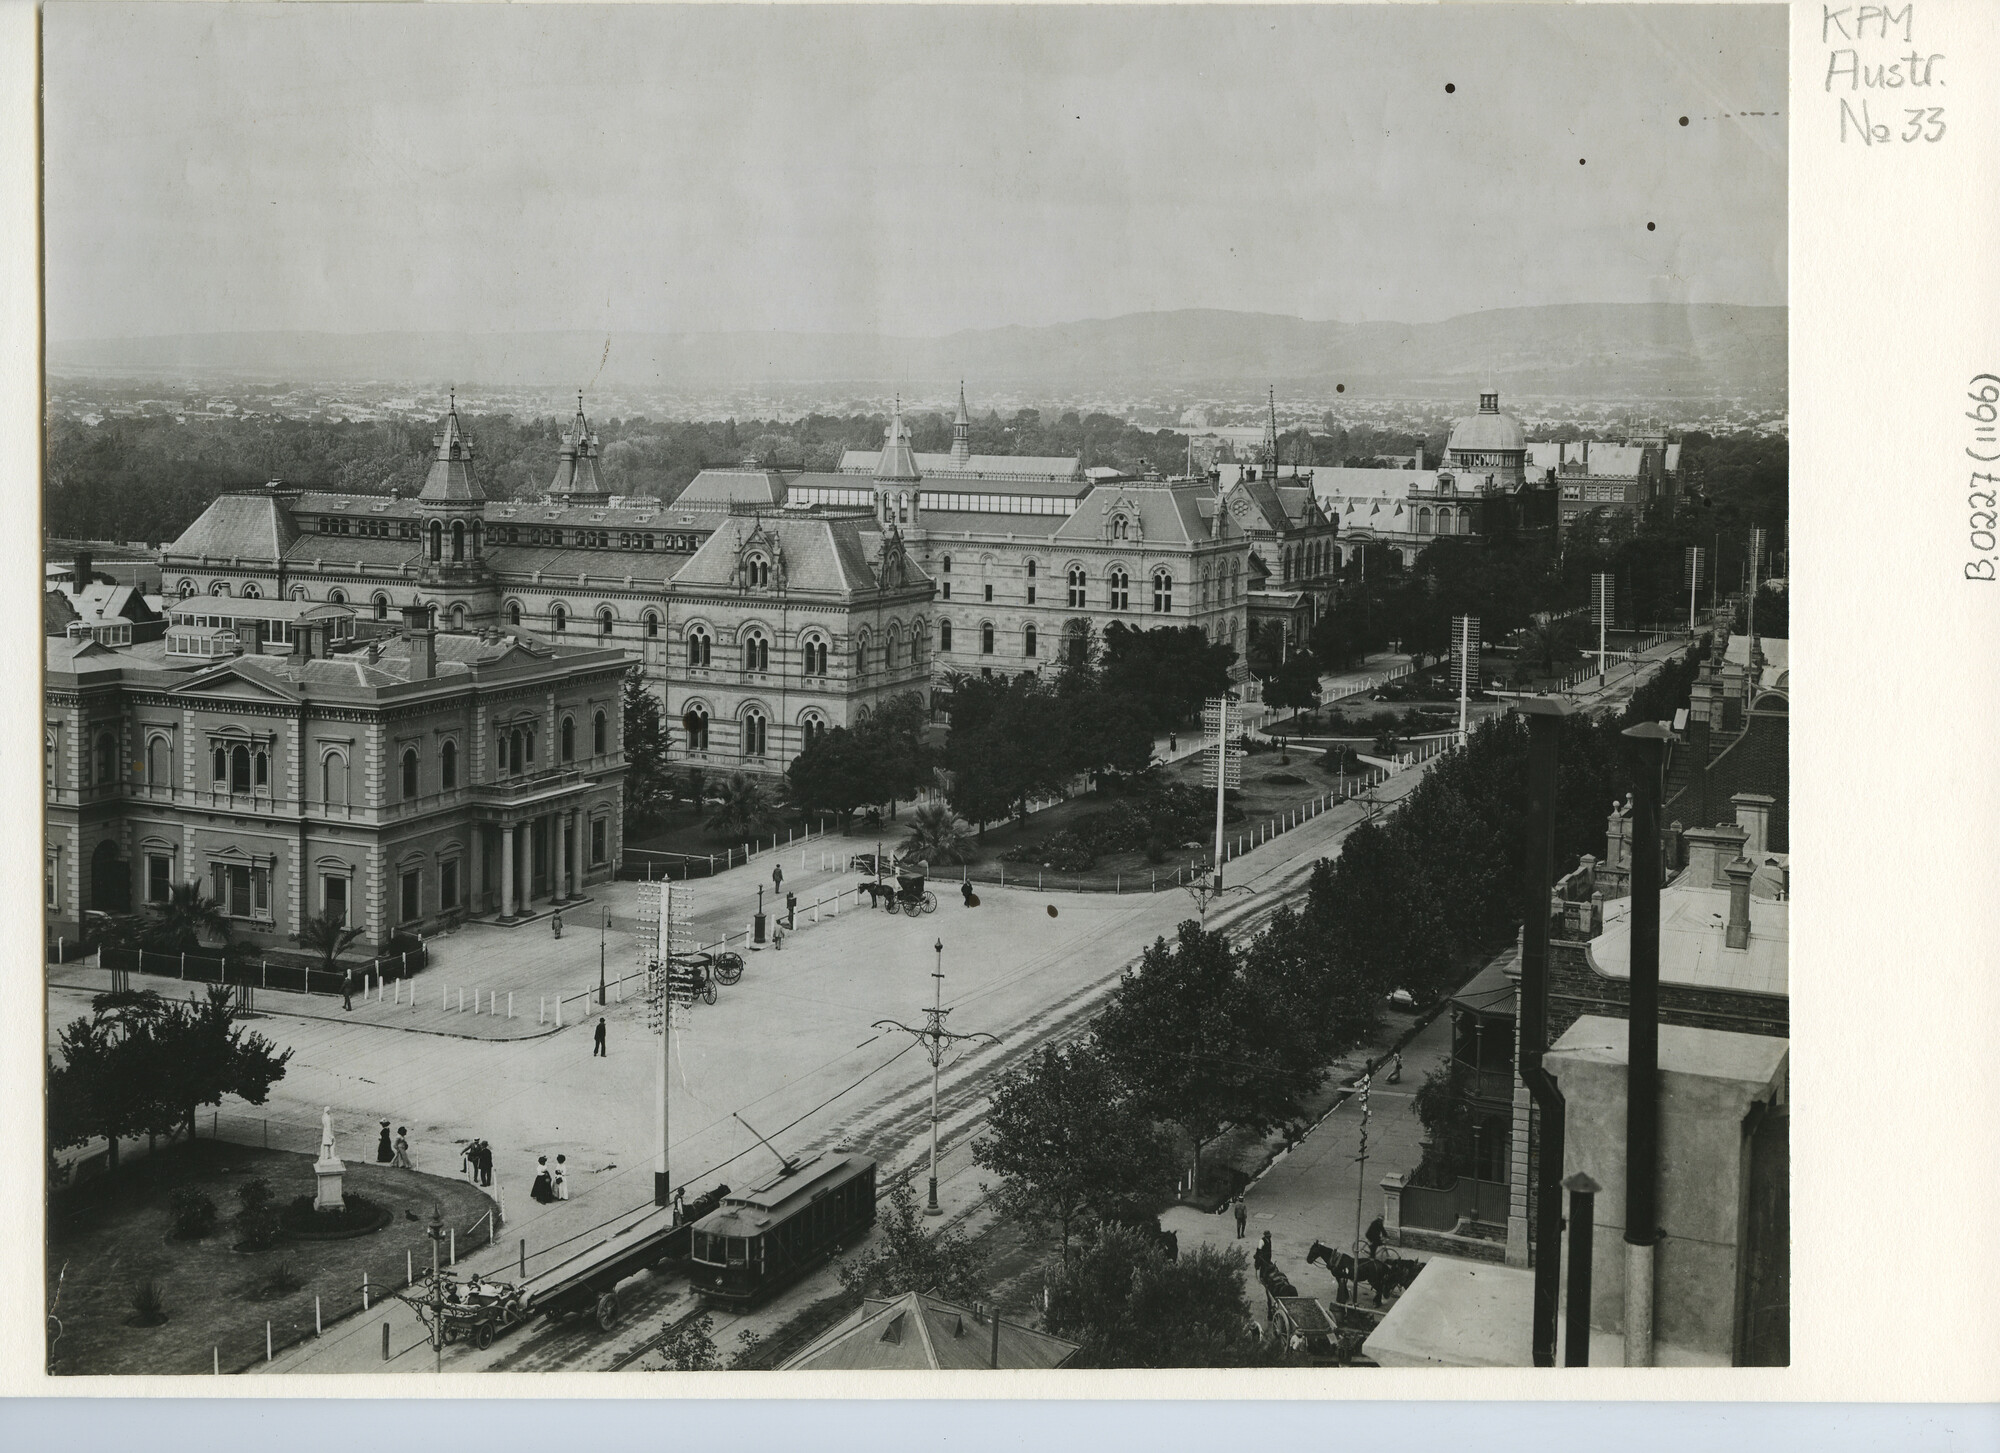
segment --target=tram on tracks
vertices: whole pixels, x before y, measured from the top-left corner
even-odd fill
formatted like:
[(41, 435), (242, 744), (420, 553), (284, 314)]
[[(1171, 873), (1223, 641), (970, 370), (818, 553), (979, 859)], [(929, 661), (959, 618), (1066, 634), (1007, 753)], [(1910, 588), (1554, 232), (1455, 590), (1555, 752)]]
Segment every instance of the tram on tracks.
[(750, 1306), (832, 1259), (843, 1248), (867, 1233), (876, 1220), (876, 1161), (867, 1157), (835, 1150), (798, 1165), (789, 1164), (766, 1183), (725, 1197), (718, 1208), (694, 1223), (688, 1270), (693, 1289), (715, 1303)]
[(642, 1213), (603, 1239), (526, 1278), (517, 1286), (491, 1282), (513, 1313), (500, 1327), (538, 1315), (557, 1324), (580, 1314), (593, 1318), (601, 1330), (610, 1330), (620, 1318), (618, 1284), (642, 1272), (685, 1264), (693, 1225), (726, 1199), (730, 1187), (719, 1184), (682, 1207), (655, 1208)]

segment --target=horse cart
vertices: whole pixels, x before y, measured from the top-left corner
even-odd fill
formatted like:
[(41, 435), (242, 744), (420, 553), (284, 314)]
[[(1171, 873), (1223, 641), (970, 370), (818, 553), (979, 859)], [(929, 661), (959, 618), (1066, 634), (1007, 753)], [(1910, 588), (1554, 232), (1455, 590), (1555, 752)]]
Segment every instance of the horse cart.
[(1305, 1356), (1315, 1366), (1372, 1366), (1377, 1365), (1360, 1356), (1362, 1346), (1381, 1314), (1350, 1307), (1330, 1307), (1310, 1296), (1283, 1296), (1267, 1292), (1267, 1321), (1271, 1336)]

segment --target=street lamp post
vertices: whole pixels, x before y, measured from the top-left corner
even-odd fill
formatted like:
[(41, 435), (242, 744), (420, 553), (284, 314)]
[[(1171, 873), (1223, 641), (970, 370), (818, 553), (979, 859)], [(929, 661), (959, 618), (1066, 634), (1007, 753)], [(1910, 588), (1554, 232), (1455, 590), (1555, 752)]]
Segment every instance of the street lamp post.
[(442, 1370), (443, 1318), (442, 1312), (444, 1295), (439, 1262), (440, 1247), (445, 1239), (441, 1216), (441, 1207), (434, 1201), (434, 1214), (426, 1233), (432, 1245), (431, 1289), (432, 1319), (431, 1331), (434, 1348), (434, 1368), (439, 1374)]

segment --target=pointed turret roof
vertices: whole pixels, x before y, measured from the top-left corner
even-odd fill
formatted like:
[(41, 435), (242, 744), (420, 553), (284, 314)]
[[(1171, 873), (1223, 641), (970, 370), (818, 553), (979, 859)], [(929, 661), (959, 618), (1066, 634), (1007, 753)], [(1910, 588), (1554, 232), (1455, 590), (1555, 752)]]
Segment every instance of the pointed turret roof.
[(456, 413), (454, 391), (439, 433), (434, 437), (437, 450), (418, 499), (431, 502), (456, 502), (483, 501), (485, 497), (472, 473), (472, 442), (463, 429)]
[(899, 398), (885, 432), (884, 446), (875, 472), (875, 479), (888, 482), (916, 482), (921, 478), (910, 444), (910, 431), (901, 419)]
[(964, 383), (961, 379), (957, 412), (955, 418), (955, 426), (964, 426), (969, 427), (969, 414), (966, 400)]
[(608, 493), (599, 475), (596, 461), (600, 450), (600, 439), (591, 429), (584, 411), (583, 396), (579, 391), (577, 411), (569, 429), (562, 437), (555, 476), (545, 493), (549, 497), (568, 501), (608, 498)]

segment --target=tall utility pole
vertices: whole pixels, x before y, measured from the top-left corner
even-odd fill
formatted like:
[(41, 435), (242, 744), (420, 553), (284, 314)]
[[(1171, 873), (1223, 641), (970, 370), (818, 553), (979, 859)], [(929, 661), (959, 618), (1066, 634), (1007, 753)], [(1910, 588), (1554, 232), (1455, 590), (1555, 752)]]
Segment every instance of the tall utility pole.
[(1468, 616), (1453, 617), (1454, 670), (1459, 700), (1458, 746), (1465, 746), (1468, 733), (1468, 706), (1471, 683), (1478, 669), (1479, 643), (1479, 618)]
[(1689, 546), (1685, 552), (1685, 566), (1689, 599), (1688, 629), (1691, 635), (1695, 631), (1697, 591), (1703, 572), (1705, 551), (1702, 547)]
[(931, 1088), (929, 1181), (925, 1215), (941, 1215), (937, 1192), (938, 1116), (939, 1071), (943, 1057), (957, 1043), (976, 1040), (999, 1044), (995, 1036), (983, 1033), (952, 1033), (945, 1028), (945, 1019), (951, 1011), (941, 1004), (943, 975), (941, 966), (942, 942), (940, 937), (934, 945), (937, 966), (934, 970), (934, 1005), (925, 1010), (926, 1022), (922, 1028), (915, 1028), (893, 1020), (876, 1021), (873, 1026), (878, 1030), (895, 1030), (911, 1035), (925, 1054), (932, 1068)]
[(1215, 852), (1213, 870), (1213, 891), (1221, 892), (1223, 884), (1225, 791), (1230, 786), (1241, 787), (1241, 755), (1230, 747), (1229, 738), (1234, 710), (1233, 699), (1226, 695), (1208, 699), (1204, 709), (1204, 728), (1214, 737), (1215, 751), (1213, 759), (1204, 762), (1204, 786), (1212, 772), (1216, 791), (1215, 812)]
[[(1368, 1156), (1368, 1136), (1370, 1115), (1369, 1094), (1372, 1077), (1372, 1065), (1365, 1068), (1359, 1091), (1359, 1103), (1361, 1115), (1358, 1152), (1355, 1158), (1358, 1164), (1357, 1198), (1353, 1254), (1357, 1264), (1363, 1257), (1362, 1221), (1366, 1183), (1365, 1169)], [(1355, 1286), (1355, 1302), (1359, 1301), (1358, 1275)]]
[(670, 1149), (670, 1088), (673, 1074), (672, 1055), (674, 1032), (686, 1026), (695, 990), (694, 969), (686, 960), (688, 886), (663, 879), (657, 884), (657, 897), (651, 902), (641, 897), (640, 924), (653, 930), (641, 950), (647, 974), (648, 1025), (660, 1034), (659, 1089), (660, 1119), (659, 1167), (654, 1176), (656, 1208), (668, 1206), (672, 1200)]
[(1608, 624), (1613, 611), (1615, 584), (1615, 578), (1609, 571), (1592, 574), (1592, 610), (1599, 628), (1599, 644), (1598, 648), (1599, 666), (1597, 683), (1600, 688), (1605, 684)]

